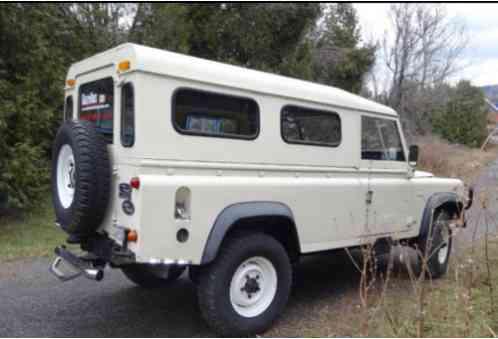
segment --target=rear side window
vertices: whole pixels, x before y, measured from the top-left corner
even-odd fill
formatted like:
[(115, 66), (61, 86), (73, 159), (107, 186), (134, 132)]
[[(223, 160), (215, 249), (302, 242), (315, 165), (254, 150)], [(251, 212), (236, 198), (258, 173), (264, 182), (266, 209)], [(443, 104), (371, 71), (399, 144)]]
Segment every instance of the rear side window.
[(395, 120), (362, 116), (362, 136), (361, 145), (362, 149), (361, 153), (364, 160), (377, 160), (400, 161), (405, 161), (405, 158), (398, 128)]
[(281, 129), (282, 137), (287, 143), (304, 144), (323, 146), (337, 147), (341, 141), (341, 121), (339, 115), (334, 112), (313, 109), (295, 106), (286, 106), (282, 109), (281, 116)]
[(124, 147), (129, 147), (133, 146), (135, 139), (135, 116), (134, 93), (134, 89), (132, 83), (127, 83), (122, 87), (121, 98), (121, 142)]
[(173, 123), (178, 132), (185, 134), (200, 135), (216, 137), (225, 137), (251, 139), (256, 138), (259, 132), (259, 108), (256, 102), (252, 99), (202, 91), (191, 89), (178, 89), (174, 95), (173, 100)]
[(73, 99), (71, 95), (66, 98), (64, 109), (64, 121), (68, 121), (73, 119)]
[(80, 86), (79, 99), (79, 118), (82, 120), (87, 120), (92, 122), (95, 124), (97, 131), (104, 135), (108, 143), (112, 143), (113, 135), (113, 120), (114, 98), (114, 87), (113, 80), (111, 77), (87, 83)]

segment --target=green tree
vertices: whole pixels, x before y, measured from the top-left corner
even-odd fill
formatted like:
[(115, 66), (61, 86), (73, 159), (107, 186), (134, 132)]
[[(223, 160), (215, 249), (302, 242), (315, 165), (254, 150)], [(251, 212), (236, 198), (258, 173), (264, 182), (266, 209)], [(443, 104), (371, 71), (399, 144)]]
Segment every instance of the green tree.
[(61, 106), (62, 100), (61, 89), (64, 77), (64, 71), (61, 66), (63, 55), (62, 50), (53, 48), (61, 43), (58, 33), (49, 31), (57, 24), (56, 7), (47, 5), (39, 6), (19, 4), (5, 5), (0, 12), (0, 45), (7, 47), (0, 50), (0, 73), (2, 77), (0, 81), (1, 92), (0, 97), (0, 140), (0, 191), (8, 194), (11, 207), (26, 207), (33, 203), (48, 179), (48, 171), (47, 160), (56, 119), (54, 111)]
[(360, 29), (356, 12), (351, 3), (339, 3), (330, 5), (321, 25), (315, 33), (315, 47), (313, 53), (313, 76), (314, 80), (328, 85), (333, 85), (352, 92), (358, 93), (361, 91), (364, 75), (370, 70), (374, 63), (376, 46), (370, 45), (361, 46), (361, 36)]
[(180, 4), (144, 3), (138, 3), (135, 15), (129, 31), (129, 40), (136, 43), (186, 54), (190, 52), (189, 38), (191, 34), (192, 29), (187, 16), (187, 6)]
[(484, 96), (481, 90), (473, 85), (468, 81), (460, 81), (450, 93), (450, 98), (447, 103), (433, 112), (433, 128), (435, 132), (451, 142), (461, 143), (472, 147), (476, 147), (480, 146), (486, 137), (487, 111)]
[(69, 65), (73, 62), (110, 47), (119, 41), (121, 35), (115, 27), (118, 18), (123, 12), (116, 14), (117, 9), (97, 4), (5, 4), (0, 12), (0, 101), (0, 193), (9, 195), (9, 207), (24, 208), (36, 203), (37, 198), (47, 187), (49, 175), (49, 163), (51, 144), (62, 116), (64, 79)]
[[(35, 203), (48, 184), (51, 144), (62, 117), (64, 80), (68, 68), (71, 64), (124, 42), (129, 41), (256, 69), (309, 80), (315, 80), (356, 91), (367, 66), (366, 60), (372, 56), (368, 48), (360, 47), (359, 29), (354, 9), (349, 5), (334, 5), (326, 19), (324, 29), (319, 30), (318, 38), (313, 38), (316, 23), (325, 8), (315, 3), (253, 3), (249, 4), (233, 3), (201, 5), (146, 3), (63, 3), (47, 4), (9, 3), (2, 6), (0, 13), (0, 115), (0, 206), (8, 193), (10, 206), (24, 209)], [(323, 69), (315, 57), (325, 52)], [(334, 52), (332, 58), (327, 54), (331, 47)]]
[(130, 39), (136, 42), (189, 54), (195, 56), (261, 70), (307, 79), (311, 79), (311, 62), (310, 45), (306, 38), (312, 30), (320, 12), (320, 6), (316, 4), (250, 4), (228, 3), (224, 4), (198, 5), (166, 4), (140, 4), (130, 32)]

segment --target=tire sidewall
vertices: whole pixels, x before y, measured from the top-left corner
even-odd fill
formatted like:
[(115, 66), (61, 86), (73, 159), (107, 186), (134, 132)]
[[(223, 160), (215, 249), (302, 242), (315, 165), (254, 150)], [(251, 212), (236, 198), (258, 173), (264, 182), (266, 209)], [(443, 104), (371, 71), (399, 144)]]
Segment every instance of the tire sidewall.
[(52, 198), (57, 217), (57, 222), (68, 232), (74, 232), (75, 230), (71, 229), (73, 218), (73, 212), (75, 208), (75, 204), (78, 198), (79, 192), (78, 186), (76, 183), (73, 199), (69, 207), (65, 208), (61, 202), (58, 189), (58, 171), (59, 153), (64, 145), (71, 147), (73, 153), (75, 165), (75, 182), (78, 183), (79, 170), (78, 166), (79, 160), (79, 155), (74, 146), (74, 140), (71, 138), (70, 123), (64, 123), (59, 130), (57, 134), (53, 148), (52, 157), (52, 171), (51, 175), (52, 185)]
[[(65, 122), (59, 129), (54, 142), (52, 153), (52, 196), (57, 222), (66, 232), (81, 239), (91, 236), (101, 225), (108, 210), (111, 192), (111, 175), (110, 160), (107, 145), (100, 134), (95, 130), (95, 126), (91, 122), (74, 120)], [(59, 154), (65, 145), (71, 147), (74, 159), (75, 170), (74, 175), (74, 193), (72, 203), (66, 209), (62, 204), (59, 196), (57, 179), (58, 171)]]
[[(453, 241), (451, 233), (451, 230), (449, 230), (449, 238), (447, 246), (448, 250), (446, 257), (446, 259), (443, 264), (439, 260), (439, 252), (441, 249), (441, 245), (444, 240), (441, 231), (441, 227), (437, 225), (434, 221), (432, 232), (432, 242), (430, 238), (426, 238), (426, 246), (430, 244), (431, 245), (429, 249), (428, 254), (432, 254), (427, 263), (429, 272), (428, 271), (429, 277), (437, 279), (443, 275), (447, 272), (452, 251), (452, 245)], [(447, 214), (447, 211), (441, 210), (434, 214), (434, 220), (437, 220), (442, 212)], [(422, 254), (425, 255), (425, 252)]]

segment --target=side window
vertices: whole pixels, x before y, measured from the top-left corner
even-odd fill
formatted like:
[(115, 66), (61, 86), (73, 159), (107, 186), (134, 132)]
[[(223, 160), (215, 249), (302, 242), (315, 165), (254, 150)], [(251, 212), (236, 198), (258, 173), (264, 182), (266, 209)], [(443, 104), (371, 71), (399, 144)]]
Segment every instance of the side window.
[(190, 89), (178, 89), (174, 95), (173, 100), (173, 123), (178, 132), (185, 134), (200, 135), (219, 137), (226, 137), (252, 139), (256, 138), (259, 132), (259, 108), (257, 104), (254, 100), (248, 98), (238, 97), (196, 90)]
[(281, 129), (282, 137), (287, 143), (305, 144), (336, 147), (341, 143), (341, 121), (339, 115), (334, 112), (325, 111), (295, 106), (286, 106), (282, 109), (281, 116)]
[(73, 100), (72, 95), (71, 95), (67, 97), (65, 101), (64, 112), (64, 121), (72, 120), (73, 118)]
[(405, 158), (401, 141), (397, 125), (395, 120), (389, 119), (377, 118), (366, 116), (362, 116), (362, 138), (361, 142), (362, 152), (362, 159), (369, 160), (405, 161)]
[(98, 132), (103, 134), (108, 143), (113, 143), (113, 126), (114, 92), (114, 85), (113, 80), (111, 77), (87, 83), (80, 86), (79, 95), (79, 118), (82, 120), (87, 120), (94, 123)]
[(121, 142), (124, 147), (129, 147), (133, 146), (135, 139), (135, 119), (134, 96), (134, 89), (132, 83), (127, 83), (122, 87), (121, 94)]

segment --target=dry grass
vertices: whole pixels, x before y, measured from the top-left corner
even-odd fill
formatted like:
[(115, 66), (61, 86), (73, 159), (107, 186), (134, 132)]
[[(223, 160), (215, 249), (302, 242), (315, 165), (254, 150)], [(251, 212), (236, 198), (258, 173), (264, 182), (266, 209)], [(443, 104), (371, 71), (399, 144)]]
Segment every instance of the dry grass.
[[(354, 272), (353, 264), (333, 265), (334, 261), (316, 277), (310, 272), (300, 279), (307, 280), (308, 289), (297, 289), (285, 315), (265, 336), (276, 337), (453, 337), (495, 337), (498, 332), (498, 309), (495, 302), (498, 298), (497, 288), (498, 276), (498, 238), (486, 232), (484, 239), (476, 240), (469, 249), (454, 252), (450, 271), (442, 280), (416, 279), (406, 262), (396, 259), (392, 271), (389, 270), (388, 260), (384, 260), (370, 289), (367, 302), (362, 287), (362, 278), (365, 274)], [(433, 137), (416, 140), (420, 147), (419, 169), (431, 172), (438, 176), (462, 178), (467, 185), (472, 184), (486, 166), (498, 158), (498, 147), (492, 146), (482, 151), (448, 143)], [(488, 214), (487, 222), (495, 222), (484, 203), (481, 207), (483, 214)], [(313, 286), (312, 279), (326, 280), (322, 286)]]
[(454, 144), (449, 143), (436, 137), (424, 137), (417, 140), (420, 150), (418, 168), (432, 173), (438, 176), (460, 178), (469, 186), (487, 165), (498, 157), (498, 146), (494, 145), (490, 145), (483, 151), (476, 149), (472, 149), (462, 145)]

